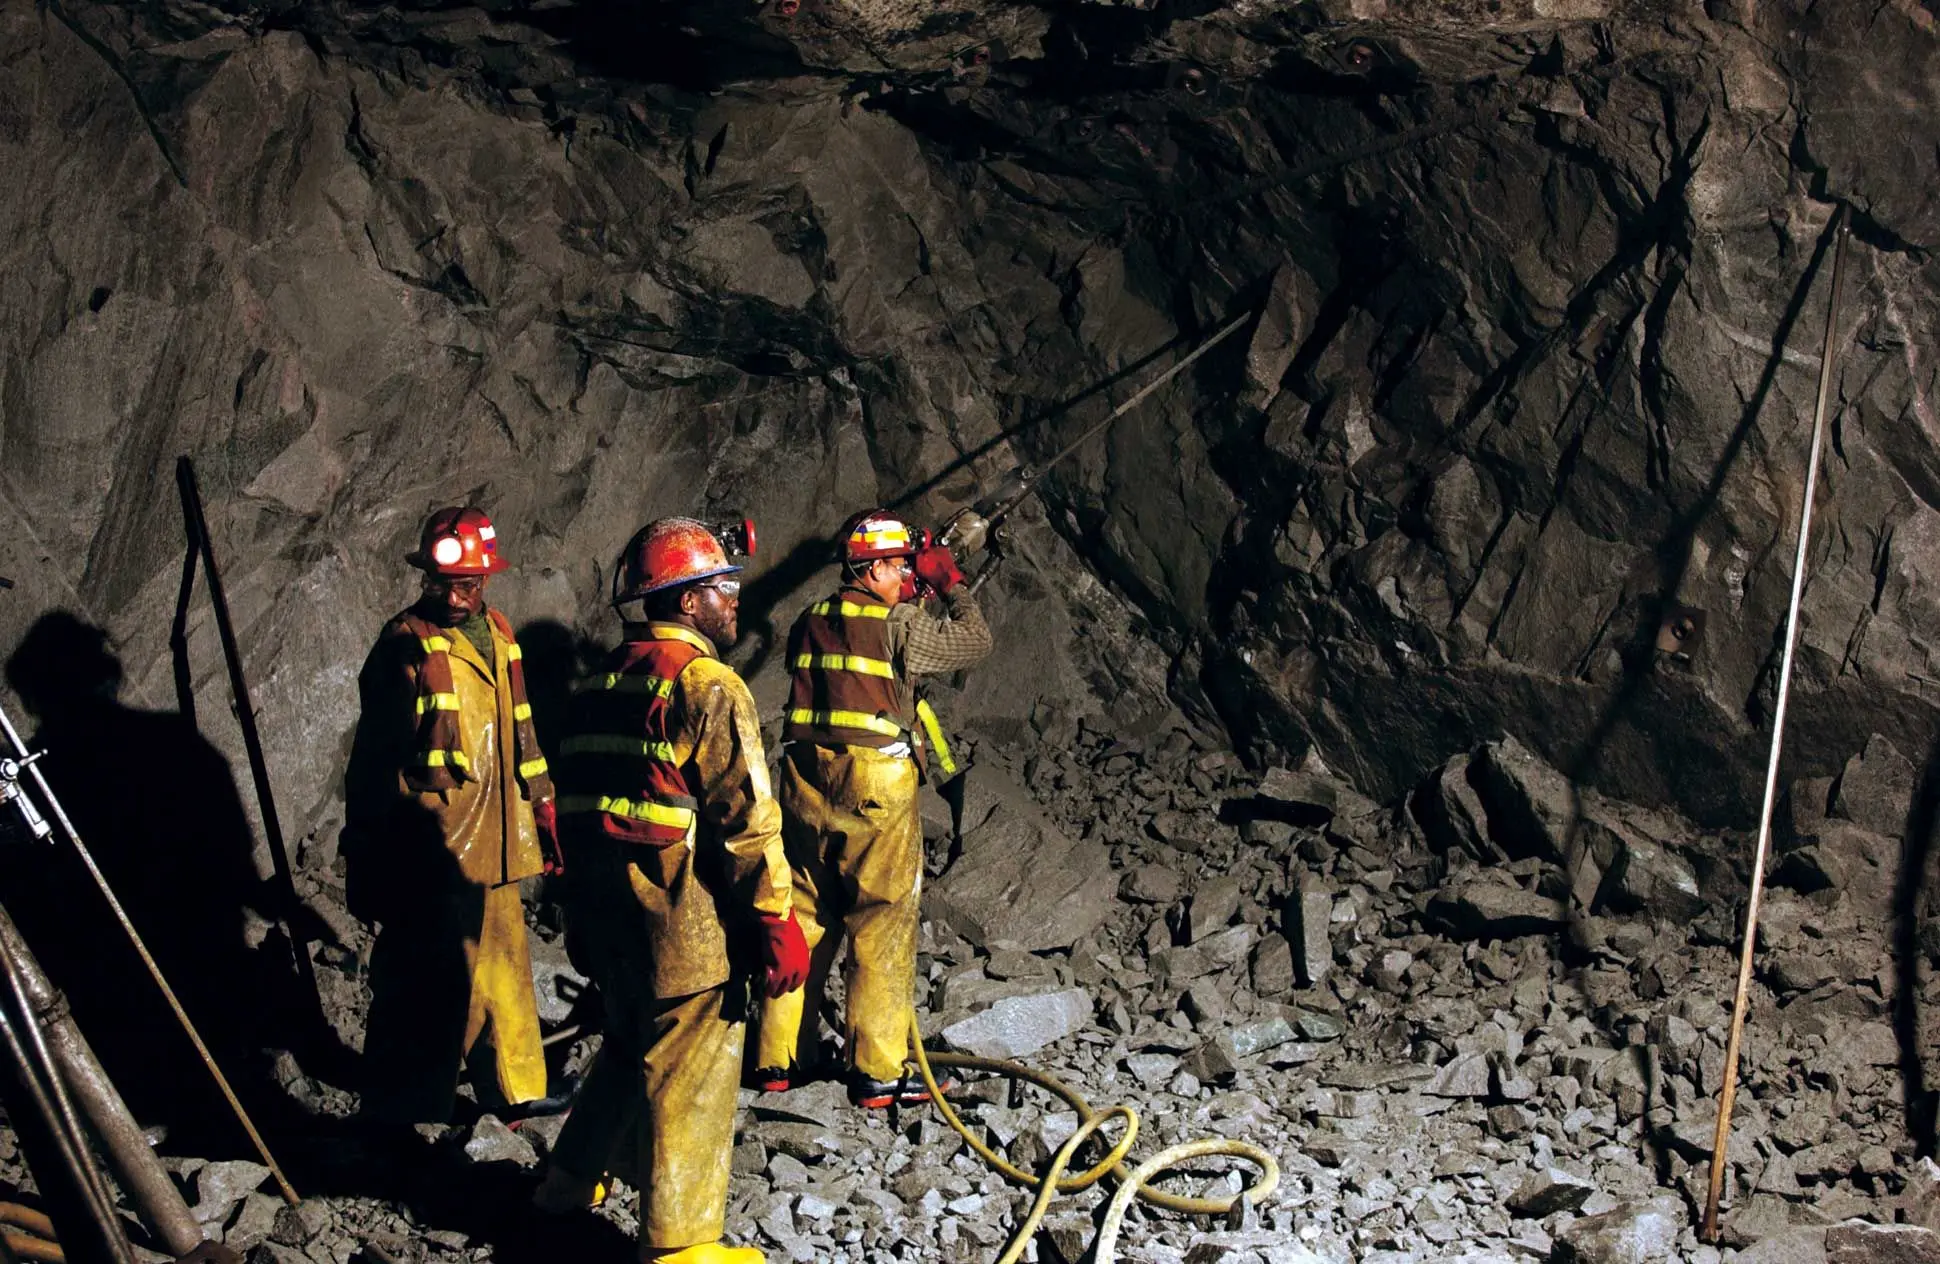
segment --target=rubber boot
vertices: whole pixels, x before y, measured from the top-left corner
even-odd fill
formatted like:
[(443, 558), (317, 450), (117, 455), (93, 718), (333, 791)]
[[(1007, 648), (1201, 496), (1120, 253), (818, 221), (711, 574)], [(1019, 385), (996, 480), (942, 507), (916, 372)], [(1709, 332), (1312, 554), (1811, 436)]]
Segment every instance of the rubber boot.
[(751, 1247), (730, 1247), (719, 1242), (699, 1244), (666, 1252), (650, 1249), (643, 1252), (640, 1258), (646, 1264), (765, 1264), (766, 1257), (760, 1249)]

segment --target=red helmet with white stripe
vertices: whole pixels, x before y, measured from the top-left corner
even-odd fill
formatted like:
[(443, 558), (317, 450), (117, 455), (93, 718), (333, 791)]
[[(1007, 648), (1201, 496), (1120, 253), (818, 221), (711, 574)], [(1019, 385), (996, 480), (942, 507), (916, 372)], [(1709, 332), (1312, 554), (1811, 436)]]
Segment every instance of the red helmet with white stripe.
[(928, 545), (928, 532), (910, 525), (880, 507), (856, 514), (845, 523), (840, 534), (841, 560), (846, 563), (867, 563), (879, 559), (913, 555)]
[(452, 577), (487, 576), (507, 569), (510, 565), (497, 553), (496, 532), (489, 518), (477, 508), (446, 507), (434, 512), (424, 525), (418, 550), (406, 557), (407, 563), (434, 575)]

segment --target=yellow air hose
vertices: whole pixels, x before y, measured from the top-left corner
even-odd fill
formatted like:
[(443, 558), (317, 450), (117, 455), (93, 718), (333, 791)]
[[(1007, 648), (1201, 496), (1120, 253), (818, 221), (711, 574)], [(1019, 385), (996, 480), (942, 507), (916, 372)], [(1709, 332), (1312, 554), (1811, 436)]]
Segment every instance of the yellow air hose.
[[(1039, 1227), (1055, 1194), (1081, 1192), (1109, 1176), (1118, 1184), (1102, 1222), (1093, 1255), (1094, 1264), (1114, 1264), (1117, 1239), (1124, 1216), (1135, 1199), (1163, 1209), (1197, 1215), (1226, 1214), (1244, 1197), (1260, 1202), (1277, 1188), (1280, 1177), (1278, 1162), (1264, 1149), (1240, 1140), (1208, 1139), (1183, 1143), (1163, 1150), (1128, 1172), (1123, 1163), (1137, 1135), (1138, 1117), (1132, 1108), (1121, 1103), (1096, 1111), (1077, 1091), (1056, 1078), (1007, 1060), (927, 1052), (916, 1013), (911, 1009), (910, 1027), (915, 1060), (924, 1084), (942, 1117), (986, 1163), (1011, 1182), (1037, 1190), (1036, 1200), (995, 1264), (1017, 1264)], [(1019, 1169), (979, 1139), (959, 1117), (938, 1086), (932, 1065), (987, 1072), (1034, 1084), (1064, 1101), (1078, 1113), (1080, 1123), (1040, 1176)], [(1233, 1157), (1257, 1166), (1262, 1172), (1256, 1184), (1228, 1198), (1190, 1198), (1155, 1189), (1149, 1182), (1161, 1172), (1194, 1159), (1217, 1156)], [(1125, 1133), (1097, 1165), (1074, 1177), (1064, 1174), (1076, 1151), (1092, 1136), (1116, 1118), (1124, 1121)]]

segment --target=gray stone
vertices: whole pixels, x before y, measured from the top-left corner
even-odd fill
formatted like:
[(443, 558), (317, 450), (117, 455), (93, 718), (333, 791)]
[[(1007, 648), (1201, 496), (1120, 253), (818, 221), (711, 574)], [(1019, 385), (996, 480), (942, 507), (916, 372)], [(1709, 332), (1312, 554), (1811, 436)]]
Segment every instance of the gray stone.
[(1283, 935), (1269, 934), (1256, 945), (1251, 954), (1249, 970), (1253, 989), (1256, 994), (1269, 999), (1291, 991), (1296, 981), (1291, 947)]
[(1488, 878), (1461, 881), (1436, 893), (1429, 901), (1424, 916), (1429, 926), (1460, 940), (1483, 940), (1555, 933), (1565, 927), (1568, 918), (1562, 901)]
[(464, 1155), (473, 1163), (510, 1162), (522, 1168), (535, 1167), (540, 1159), (531, 1144), (497, 1118), (489, 1114), (481, 1117), (473, 1126), (463, 1148)]
[(272, 1174), (267, 1166), (247, 1160), (226, 1160), (206, 1163), (195, 1175), (197, 1201), (191, 1212), (197, 1221), (206, 1225), (223, 1223), (247, 1194), (257, 1189)]
[(1556, 1235), (1551, 1264), (1661, 1264), (1672, 1259), (1677, 1240), (1688, 1219), (1682, 1200), (1670, 1195), (1660, 1195), (1645, 1202), (1625, 1204), (1613, 1210), (1579, 1219)]
[(1340, 816), (1352, 818), (1364, 817), (1377, 810), (1377, 805), (1333, 777), (1277, 767), (1266, 770), (1258, 787), (1258, 797), (1286, 806), (1308, 809), (1320, 820)]
[(1211, 878), (1201, 884), (1191, 897), (1185, 921), (1188, 943), (1195, 943), (1224, 928), (1238, 911), (1240, 896), (1239, 884), (1236, 879), (1223, 875)]
[(563, 938), (549, 941), (535, 934), (528, 937), (535, 997), (542, 1022), (556, 1025), (564, 1022), (572, 1012), (573, 1000), (590, 982), (574, 969), (567, 955)]
[(1165, 865), (1145, 864), (1133, 870), (1122, 891), (1127, 898), (1143, 903), (1169, 904), (1178, 898), (1181, 888), (1181, 880), (1176, 870)]
[(1531, 1175), (1508, 1198), (1506, 1205), (1512, 1214), (1522, 1218), (1541, 1219), (1561, 1211), (1574, 1212), (1580, 1210), (1596, 1188), (1593, 1182), (1559, 1168), (1547, 1167)]
[(244, 1196), (237, 1214), (224, 1231), (222, 1240), (224, 1245), (234, 1250), (245, 1251), (269, 1238), (277, 1223), (278, 1212), (287, 1205), (280, 1198), (259, 1192), (252, 1192)]
[(1410, 802), (1410, 809), (1431, 846), (1442, 852), (1460, 852), (1480, 861), (1491, 862), (1507, 858), (1501, 847), (1490, 838), (1486, 811), (1470, 780), (1471, 757), (1461, 753), (1450, 759), (1417, 791)]
[(1827, 1264), (1940, 1264), (1940, 1234), (1918, 1225), (1882, 1225), (1857, 1222), (1849, 1222), (1830, 1227), (1826, 1232), (1825, 1247)]
[(1287, 905), (1287, 937), (1290, 943), (1296, 978), (1303, 987), (1315, 987), (1326, 978), (1333, 965), (1333, 953), (1329, 928), (1333, 907), (1333, 898), (1328, 892), (1314, 887), (1306, 887), (1294, 893)]
[(1512, 736), (1482, 746), (1471, 767), (1471, 779), (1487, 813), (1491, 838), (1513, 859), (1536, 858), (1558, 863), (1564, 861), (1567, 839), (1578, 818), (1578, 802), (1569, 780)]
[(1826, 1242), (1827, 1226), (1819, 1225), (1788, 1228), (1759, 1239), (1738, 1252), (1733, 1264), (1827, 1264)]
[(1010, 1059), (1022, 1058), (1089, 1025), (1093, 1009), (1090, 997), (1082, 990), (1071, 989), (1037, 996), (1009, 998), (976, 1015), (945, 1028), (941, 1035), (952, 1047), (977, 1056)]
[(1819, 831), (1777, 857), (1772, 872), (1772, 884), (1807, 893), (1830, 889), (1843, 892), (1861, 914), (1874, 919), (1893, 916), (1900, 843), (1855, 823), (1829, 818), (1820, 824)]
[(1442, 1066), (1422, 1088), (1422, 1092), (1438, 1097), (1483, 1099), (1490, 1095), (1490, 1069), (1487, 1055), (1480, 1053), (1473, 1053), (1459, 1056)]
[(1918, 774), (1912, 763), (1885, 737), (1875, 732), (1869, 737), (1864, 750), (1847, 761), (1831, 796), (1829, 814), (1851, 821), (1875, 833), (1896, 839), (1902, 835), (1917, 787)]
[[(1106, 849), (1095, 842), (1071, 839), (1059, 830), (1014, 782), (1002, 789), (1003, 800), (983, 823), (966, 834), (963, 856), (944, 879), (925, 888), (924, 912), (981, 948), (1003, 941), (1030, 952), (1068, 947), (1101, 925), (1115, 904), (1116, 882)], [(1003, 776), (994, 770), (979, 767), (979, 779)]]
[(794, 1086), (782, 1093), (762, 1093), (755, 1096), (749, 1107), (754, 1119), (812, 1124), (826, 1129), (835, 1129), (852, 1108), (847, 1103), (846, 1091), (840, 1083), (830, 1080), (818, 1080)]

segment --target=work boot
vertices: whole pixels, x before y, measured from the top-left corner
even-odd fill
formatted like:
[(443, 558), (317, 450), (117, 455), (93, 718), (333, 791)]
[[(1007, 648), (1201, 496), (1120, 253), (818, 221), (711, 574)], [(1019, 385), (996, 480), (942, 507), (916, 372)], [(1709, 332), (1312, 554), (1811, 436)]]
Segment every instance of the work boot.
[(594, 1209), (603, 1204), (610, 1190), (604, 1180), (576, 1176), (555, 1164), (549, 1167), (544, 1179), (534, 1191), (531, 1201), (535, 1208), (548, 1214), (561, 1215)]
[[(896, 1081), (877, 1080), (854, 1072), (850, 1080), (849, 1094), (852, 1104), (867, 1109), (885, 1109), (895, 1104), (914, 1105), (929, 1102), (932, 1097), (920, 1076), (912, 1075)], [(938, 1078), (938, 1087), (945, 1096), (955, 1090), (958, 1081), (946, 1075)]]
[(640, 1258), (644, 1264), (765, 1264), (765, 1255), (760, 1249), (751, 1247), (731, 1247), (718, 1242), (700, 1244), (667, 1252), (650, 1249), (644, 1250)]
[(758, 1092), (769, 1093), (779, 1093), (786, 1092), (799, 1080), (797, 1074), (788, 1068), (765, 1067), (751, 1071), (744, 1081), (744, 1086)]

